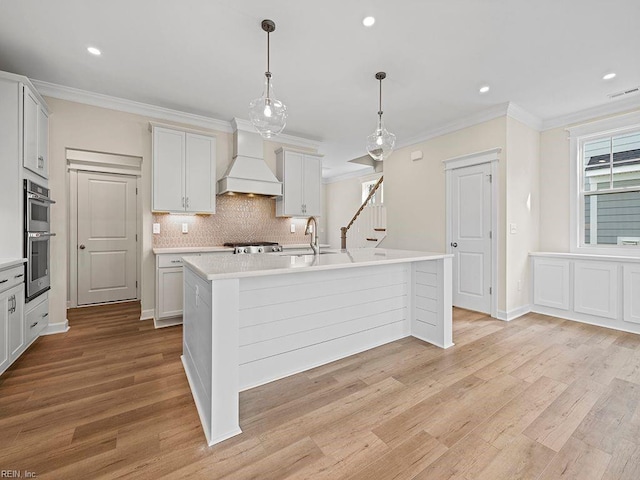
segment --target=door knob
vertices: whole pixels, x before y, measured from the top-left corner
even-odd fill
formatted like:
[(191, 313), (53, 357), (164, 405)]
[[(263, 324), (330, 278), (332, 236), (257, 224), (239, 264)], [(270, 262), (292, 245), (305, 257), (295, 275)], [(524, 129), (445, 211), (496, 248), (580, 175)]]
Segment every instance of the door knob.
[(458, 246), (457, 242), (452, 242), (450, 245), (455, 248)]
[(83, 250), (86, 248), (84, 244), (80, 244), (82, 245), (79, 245), (79, 248)]

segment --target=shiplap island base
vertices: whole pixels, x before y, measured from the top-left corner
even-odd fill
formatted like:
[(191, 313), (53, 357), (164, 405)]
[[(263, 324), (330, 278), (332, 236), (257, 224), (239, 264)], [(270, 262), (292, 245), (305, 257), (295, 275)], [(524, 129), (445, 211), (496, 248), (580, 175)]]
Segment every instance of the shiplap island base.
[(209, 446), (241, 433), (239, 423), (239, 392), (296, 373), (411, 335), (442, 348), (452, 347), (452, 255), (396, 250), (369, 248), (342, 251), (315, 256), (279, 254), (184, 257), (183, 363)]

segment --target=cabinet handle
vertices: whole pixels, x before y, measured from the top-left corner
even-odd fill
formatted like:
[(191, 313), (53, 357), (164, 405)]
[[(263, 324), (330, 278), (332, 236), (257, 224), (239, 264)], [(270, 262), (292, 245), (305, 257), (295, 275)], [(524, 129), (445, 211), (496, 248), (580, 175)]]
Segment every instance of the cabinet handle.
[(5, 280), (0, 280), (0, 284), (8, 282), (8, 279), (3, 279)]
[(14, 278), (20, 278), (24, 276), (24, 274), (17, 274), (19, 275), (15, 275)]
[(48, 317), (49, 314), (47, 313), (49, 312), (45, 313), (41, 316), (41, 318), (45, 318)]
[(39, 322), (38, 321), (34, 322), (34, 323), (30, 325), (30, 328), (34, 328), (37, 324), (38, 325)]
[(182, 261), (180, 260), (171, 260), (171, 263), (182, 263)]
[(182, 206), (184, 209), (185, 205), (185, 197), (182, 197)]
[(189, 208), (189, 197), (186, 197), (186, 208)]

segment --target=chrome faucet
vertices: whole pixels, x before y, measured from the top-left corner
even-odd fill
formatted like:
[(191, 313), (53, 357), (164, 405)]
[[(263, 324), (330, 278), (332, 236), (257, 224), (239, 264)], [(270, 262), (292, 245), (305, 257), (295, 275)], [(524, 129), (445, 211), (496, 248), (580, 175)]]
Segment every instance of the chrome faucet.
[[(317, 222), (316, 217), (310, 216), (307, 221), (305, 231), (305, 235), (311, 235), (310, 245), (315, 255), (319, 255), (320, 252), (319, 249), (317, 233)], [(313, 226), (311, 225), (313, 222)]]

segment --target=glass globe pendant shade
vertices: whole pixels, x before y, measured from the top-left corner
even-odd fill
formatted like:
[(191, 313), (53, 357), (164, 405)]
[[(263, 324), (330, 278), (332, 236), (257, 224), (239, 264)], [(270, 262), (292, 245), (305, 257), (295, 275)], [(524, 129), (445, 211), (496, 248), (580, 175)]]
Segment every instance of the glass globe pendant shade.
[(385, 128), (381, 120), (379, 120), (378, 125), (375, 131), (367, 137), (367, 152), (375, 161), (382, 161), (388, 157), (392, 152), (395, 146), (396, 136)]
[(270, 74), (265, 76), (265, 88), (262, 96), (251, 101), (249, 105), (249, 114), (251, 122), (263, 138), (270, 138), (277, 135), (282, 132), (286, 124), (287, 113), (286, 106), (280, 101), (276, 99), (273, 93)]
[(378, 122), (376, 130), (372, 134), (367, 137), (367, 152), (375, 161), (382, 161), (388, 157), (392, 152), (395, 146), (396, 136), (385, 128), (382, 119), (383, 112), (382, 109), (382, 80), (386, 78), (386, 72), (379, 72), (374, 76), (379, 82), (379, 101)]

